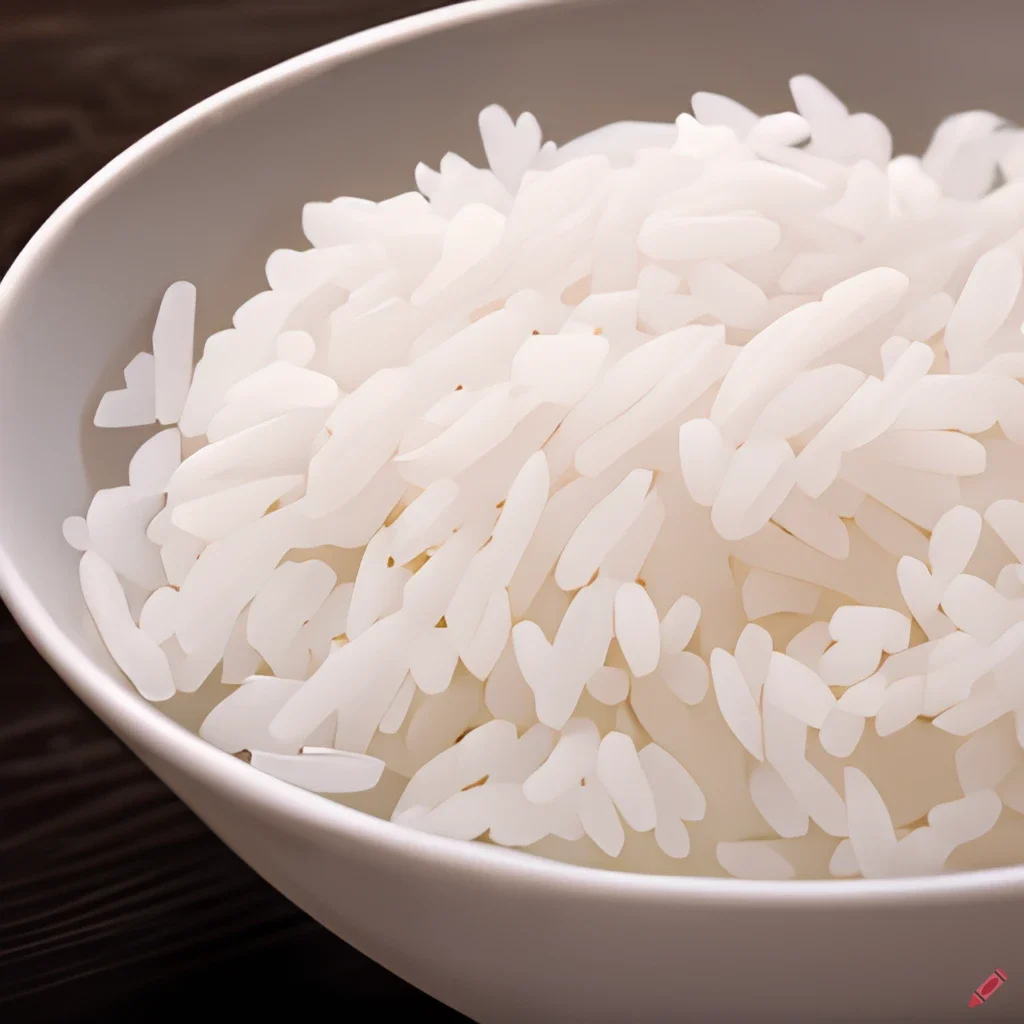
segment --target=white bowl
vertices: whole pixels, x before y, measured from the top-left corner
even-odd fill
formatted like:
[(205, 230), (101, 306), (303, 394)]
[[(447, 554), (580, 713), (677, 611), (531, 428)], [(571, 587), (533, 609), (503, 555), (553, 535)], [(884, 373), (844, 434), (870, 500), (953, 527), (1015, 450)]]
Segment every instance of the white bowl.
[(860, 109), (872, 109), (893, 123), (899, 145), (918, 151), (941, 115), (975, 106), (1021, 115), (1019, 44), (1024, 8), (1010, 4), (977, 6), (951, 2), (827, 3), (822, 0), (566, 3), (509, 0), (445, 9), (346, 39), (288, 62), (203, 102), (127, 150), (67, 201), (32, 240), (0, 287), (0, 592), (27, 634), (78, 695), (248, 863), (316, 920), (414, 984), (477, 1019), (491, 1021), (782, 1019), (937, 1019), (962, 1013), (974, 987), (999, 966), (1011, 981), (983, 1011), (990, 1017), (1024, 1017), (1024, 987), (1013, 978), (1024, 892), (1024, 867), (917, 880), (765, 883), (721, 879), (641, 876), (581, 869), (487, 846), (445, 840), (405, 830), (284, 784), (207, 745), (132, 692), (85, 627), (74, 554), (62, 542), (60, 525), (98, 487), (124, 482), (128, 455), (139, 439), (94, 430), (91, 411), (134, 351), (142, 350), (163, 288), (182, 276), (198, 283), (203, 336), (225, 323), (231, 310), (260, 287), (263, 260), (278, 245), (298, 244), (301, 202), (347, 194), (381, 197), (408, 189), (416, 160), (435, 162), (449, 148), (474, 157), (476, 112), (487, 101), (533, 111), (556, 140), (619, 118), (672, 119), (696, 88), (725, 91), (765, 111), (784, 107), (789, 74), (817, 72)]

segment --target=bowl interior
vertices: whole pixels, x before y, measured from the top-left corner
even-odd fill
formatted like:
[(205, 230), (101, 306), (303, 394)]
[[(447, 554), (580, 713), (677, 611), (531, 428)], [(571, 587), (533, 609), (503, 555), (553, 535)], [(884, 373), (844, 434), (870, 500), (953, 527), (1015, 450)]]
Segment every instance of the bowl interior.
[[(147, 431), (98, 431), (91, 421), (100, 393), (117, 385), (128, 358), (146, 348), (160, 295), (170, 282), (185, 277), (199, 287), (199, 339), (228, 325), (233, 309), (264, 286), (262, 267), (273, 248), (304, 245), (299, 221), (303, 202), (346, 194), (379, 199), (412, 188), (415, 162), (435, 164), (447, 149), (481, 161), (475, 114), (489, 101), (537, 113), (547, 136), (560, 141), (610, 120), (672, 120), (697, 89), (726, 92), (762, 112), (788, 108), (787, 77), (798, 72), (814, 72), (855, 108), (870, 110), (890, 123), (900, 151), (920, 152), (941, 116), (981, 106), (1024, 121), (1024, 96), (1018, 87), (1016, 42), (1024, 25), (1024, 5), (988, 4), (983, 19), (957, 0), (921, 5), (914, 0), (867, 5), (815, 1), (590, 2), (468, 5), (449, 18), (428, 16), (425, 31), (414, 26), (368, 36), (354, 47), (332, 46), (215, 99), (134, 148), (75, 196), (34, 240), (0, 291), (0, 552), (7, 560), (6, 595), (18, 611), (30, 595), (74, 646), (105, 671), (113, 668), (87, 624), (78, 588), (75, 553), (62, 542), (61, 522), (69, 514), (83, 513), (95, 489), (126, 482), (128, 459)], [(37, 620), (36, 633), (53, 629)]]

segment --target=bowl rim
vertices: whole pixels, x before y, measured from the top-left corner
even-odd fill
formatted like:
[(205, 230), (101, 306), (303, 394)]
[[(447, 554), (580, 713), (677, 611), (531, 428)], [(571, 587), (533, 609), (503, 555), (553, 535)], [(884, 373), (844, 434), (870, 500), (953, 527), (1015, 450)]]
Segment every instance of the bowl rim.
[[(367, 844), (376, 855), (409, 862), (429, 860), (452, 870), (500, 876), (506, 884), (548, 889), (554, 886), (584, 898), (624, 898), (680, 904), (707, 899), (721, 905), (806, 909), (892, 901), (920, 905), (1005, 897), (1009, 891), (1024, 891), (1024, 865), (967, 871), (937, 876), (874, 880), (825, 879), (765, 881), (699, 876), (648, 874), (582, 867), (500, 847), (425, 834), (320, 797), (258, 771), (186, 729), (93, 662), (58, 625), (15, 564), (0, 535), (0, 596), (32, 643), (79, 698), (120, 735), (259, 814), (283, 820), (295, 828), (321, 830), (343, 840)], [(158, 159), (176, 145), (179, 139), (334, 67), (388, 47), (486, 19), (583, 2), (579, 0), (470, 0), (390, 22), (340, 39), (298, 55), (213, 94), (152, 131), (110, 161), (60, 205), (25, 246), (0, 283), (0, 344), (5, 321), (23, 288), (84, 213), (117, 188), (122, 178)]]

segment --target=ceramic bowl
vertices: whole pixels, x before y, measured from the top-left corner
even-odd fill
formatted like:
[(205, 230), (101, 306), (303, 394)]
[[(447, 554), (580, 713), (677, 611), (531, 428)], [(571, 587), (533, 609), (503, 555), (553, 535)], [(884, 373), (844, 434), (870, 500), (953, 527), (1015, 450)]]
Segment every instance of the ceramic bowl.
[(416, 161), (435, 163), (448, 148), (480, 160), (475, 114), (487, 101), (536, 112), (548, 136), (560, 140), (618, 118), (672, 120), (696, 89), (724, 91), (764, 112), (785, 108), (790, 74), (816, 73), (857, 108), (879, 112), (893, 127), (899, 149), (920, 151), (937, 121), (950, 111), (982, 107), (1024, 120), (1020, 49), (1024, 4), (903, 0), (857, 4), (824, 0), (634, 0), (563, 3), (504, 0), (443, 9), (342, 40), (262, 73), (200, 104), (132, 146), (68, 200), (32, 240), (0, 286), (0, 593), (26, 632), (71, 688), (229, 845), (274, 886), (329, 929), (407, 980), (479, 1021), (935, 1020), (964, 1014), (972, 989), (999, 966), (1010, 982), (983, 1011), (990, 1017), (1024, 1018), (1024, 984), (1013, 979), (1024, 901), (1024, 866), (913, 880), (762, 883), (725, 879), (645, 876), (572, 867), (517, 852), (421, 835), (289, 786), (206, 744), (130, 690), (86, 626), (73, 553), (61, 539), (61, 523), (98, 487), (124, 482), (128, 455), (144, 435), (92, 428), (94, 405), (134, 352), (143, 350), (163, 288), (181, 277), (198, 283), (202, 336), (224, 326), (233, 309), (261, 287), (265, 256), (275, 247), (300, 244), (301, 203), (346, 194), (379, 198), (409, 189)]

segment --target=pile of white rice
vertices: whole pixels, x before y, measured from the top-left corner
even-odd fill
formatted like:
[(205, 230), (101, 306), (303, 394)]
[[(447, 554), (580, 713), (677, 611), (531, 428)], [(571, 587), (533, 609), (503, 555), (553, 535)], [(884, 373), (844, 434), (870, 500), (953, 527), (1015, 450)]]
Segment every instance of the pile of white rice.
[(163, 297), (149, 352), (137, 356), (96, 412), (96, 426), (161, 425), (130, 462), (127, 486), (100, 491), (64, 534), (80, 551), (84, 599), (108, 650), (143, 697), (157, 702), (204, 688), (203, 738), (283, 780), (366, 808), (416, 830), (501, 844), (589, 865), (752, 878), (895, 876), (1016, 862), (1024, 850), (1024, 135), (987, 112), (961, 113), (941, 123), (924, 157), (896, 156), (883, 122), (849, 110), (814, 78), (792, 79), (796, 111), (760, 117), (726, 97), (699, 92), (675, 124), (615, 123), (556, 148), (532, 117), (489, 107), (479, 117), (489, 170), (448, 153), (438, 169), (416, 168), (418, 190), (378, 203), (348, 197), (304, 207), (308, 251), (274, 251), (265, 266), (269, 288), (244, 304), (193, 365), (194, 286), (179, 281)]

